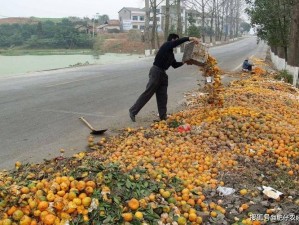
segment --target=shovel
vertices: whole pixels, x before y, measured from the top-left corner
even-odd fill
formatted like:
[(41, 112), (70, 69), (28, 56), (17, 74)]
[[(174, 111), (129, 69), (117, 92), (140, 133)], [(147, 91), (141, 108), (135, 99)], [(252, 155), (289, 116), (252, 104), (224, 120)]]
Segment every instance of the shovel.
[(98, 135), (102, 134), (108, 130), (108, 129), (99, 130), (95, 130), (85, 119), (84, 117), (80, 117), (79, 119), (85, 123), (91, 130), (92, 132), (89, 134)]

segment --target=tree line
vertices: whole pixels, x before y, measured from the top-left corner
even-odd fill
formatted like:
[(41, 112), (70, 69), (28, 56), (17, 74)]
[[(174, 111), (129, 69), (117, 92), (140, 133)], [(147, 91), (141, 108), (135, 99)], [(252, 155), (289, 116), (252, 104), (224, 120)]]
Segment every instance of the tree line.
[(50, 20), (43, 21), (39, 21), (33, 24), (0, 24), (0, 48), (8, 48), (13, 47), (20, 46), (28, 48), (63, 48), (67, 49), (80, 48), (92, 48), (93, 44), (93, 39), (86, 29), (87, 21), (82, 20), (78, 20), (74, 22), (69, 19), (65, 18), (58, 22), (54, 22)]
[(249, 6), (246, 11), (251, 18), (251, 22), (253, 26), (257, 29), (257, 34), (259, 38), (266, 41), (271, 48), (272, 52), (273, 52), (281, 58), (286, 59), (287, 63), (292, 66), (299, 66), (299, 0), (245, 0)]
[[(146, 13), (145, 20), (145, 39), (151, 48), (160, 47), (160, 41), (157, 32), (157, 8), (163, 3), (165, 3), (165, 11), (158, 13), (162, 13), (165, 19), (164, 24), (164, 41), (170, 32), (174, 32), (180, 35), (180, 36), (185, 35), (201, 37), (203, 42), (225, 41), (229, 39), (237, 37), (244, 32), (249, 32), (251, 25), (241, 20), (241, 12), (244, 11), (245, 4), (244, 0), (145, 0), (145, 9)], [(182, 5), (191, 12), (187, 19), (189, 23), (187, 29), (183, 32), (183, 21), (181, 12), (182, 8)], [(170, 26), (170, 17), (171, 11), (176, 13), (176, 27)], [(200, 19), (200, 26), (196, 25), (195, 17)], [(152, 23), (150, 27), (150, 16), (152, 16)], [(196, 14), (193, 17), (192, 13)]]

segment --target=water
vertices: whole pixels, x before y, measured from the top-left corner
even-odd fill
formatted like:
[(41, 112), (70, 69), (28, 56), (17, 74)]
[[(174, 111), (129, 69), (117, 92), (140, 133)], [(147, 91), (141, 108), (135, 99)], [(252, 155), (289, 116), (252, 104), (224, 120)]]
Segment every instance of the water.
[(0, 77), (27, 73), (46, 70), (70, 67), (71, 66), (83, 64), (112, 64), (110, 63), (129, 61), (135, 60), (141, 57), (140, 55), (116, 54), (108, 53), (97, 57), (90, 55), (45, 55), (39, 56), (35, 55), (13, 56), (0, 56)]

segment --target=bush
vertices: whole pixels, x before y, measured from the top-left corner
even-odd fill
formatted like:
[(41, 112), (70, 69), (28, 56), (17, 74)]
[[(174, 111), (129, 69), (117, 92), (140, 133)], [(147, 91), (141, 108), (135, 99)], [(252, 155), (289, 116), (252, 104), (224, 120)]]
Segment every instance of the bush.
[(192, 26), (188, 27), (188, 34), (189, 36), (200, 37), (200, 29), (194, 25), (190, 25)]
[(278, 71), (280, 72), (273, 77), (278, 80), (282, 80), (287, 83), (293, 84), (293, 75), (291, 74), (286, 70), (280, 70), (282, 71)]
[(134, 41), (140, 41), (142, 39), (142, 35), (140, 30), (133, 30), (133, 29), (129, 31), (128, 34), (128, 39)]
[(120, 30), (115, 28), (113, 29), (108, 29), (108, 33), (120, 33)]

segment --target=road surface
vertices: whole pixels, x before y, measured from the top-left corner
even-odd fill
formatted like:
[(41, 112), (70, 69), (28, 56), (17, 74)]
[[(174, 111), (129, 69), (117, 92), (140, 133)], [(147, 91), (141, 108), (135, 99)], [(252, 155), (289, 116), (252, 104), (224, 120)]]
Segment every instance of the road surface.
[[(156, 118), (157, 110), (155, 97), (146, 105), (136, 117), (137, 123), (131, 123), (128, 114), (128, 110), (145, 88), (148, 78), (148, 73), (153, 61), (153, 57), (147, 57), (134, 62), (118, 63), (110, 65), (95, 65), (83, 67), (41, 72), (12, 77), (0, 78), (0, 169), (11, 169), (16, 161), (37, 163), (60, 155), (60, 148), (65, 150), (64, 156), (71, 156), (77, 152), (86, 150), (89, 129), (77, 118), (84, 116), (96, 129), (109, 128), (109, 132), (104, 135), (114, 134), (117, 129), (128, 127), (147, 126)], [(244, 59), (253, 55), (264, 58), (266, 54), (267, 46), (261, 42), (258, 46), (255, 37), (249, 37), (226, 45), (210, 48), (210, 53), (218, 60), (220, 68), (224, 70), (238, 70)], [(184, 97), (184, 92), (197, 88), (197, 80), (203, 80), (197, 67), (185, 65), (175, 70), (171, 68), (167, 72), (169, 76), (168, 105), (169, 113), (175, 112), (180, 107)], [(175, 56), (179, 62), (182, 57), (182, 53)]]

